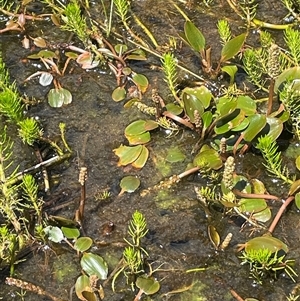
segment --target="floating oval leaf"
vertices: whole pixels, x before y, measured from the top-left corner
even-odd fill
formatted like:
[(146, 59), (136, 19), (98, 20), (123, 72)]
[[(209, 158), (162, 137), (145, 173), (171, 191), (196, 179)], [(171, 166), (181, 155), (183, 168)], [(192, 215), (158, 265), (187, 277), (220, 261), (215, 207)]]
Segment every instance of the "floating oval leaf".
[(295, 161), (295, 164), (298, 170), (300, 170), (300, 156), (298, 156)]
[(138, 177), (132, 176), (127, 176), (121, 179), (120, 186), (122, 190), (122, 192), (127, 192), (131, 193), (135, 191), (140, 185), (140, 181)]
[(240, 50), (242, 47), (244, 43), (246, 37), (246, 33), (244, 33), (226, 42), (222, 49), (220, 61), (223, 62), (228, 60), (235, 56)]
[(248, 96), (242, 95), (237, 97), (237, 108), (240, 108), (243, 112), (244, 110), (245, 115), (252, 115), (256, 113), (257, 107), (255, 100)]
[(220, 244), (220, 237), (215, 227), (211, 225), (209, 225), (208, 228), (208, 232), (209, 238), (213, 245), (214, 245), (215, 249), (219, 249), (218, 248)]
[(130, 147), (122, 145), (118, 148), (113, 150), (114, 152), (120, 159), (118, 163), (118, 166), (125, 166), (133, 162), (138, 158), (141, 153), (142, 149), (142, 145), (139, 145), (131, 147)]
[(128, 136), (126, 137), (131, 145), (137, 145), (144, 144), (148, 143), (151, 139), (150, 131), (149, 133), (148, 131), (146, 132), (138, 135), (132, 136)]
[(74, 245), (74, 248), (79, 251), (81, 252), (85, 252), (86, 251), (92, 246), (93, 242), (93, 240), (89, 237), (81, 237), (77, 239)]
[(47, 226), (44, 230), (45, 234), (47, 235), (49, 240), (55, 242), (55, 243), (59, 243), (64, 240), (64, 236), (62, 230), (59, 228), (55, 226), (56, 227), (51, 226)]
[(145, 128), (146, 121), (144, 120), (136, 120), (128, 125), (125, 129), (125, 136), (135, 136), (143, 133), (147, 131)]
[(280, 87), (282, 83), (296, 79), (300, 79), (300, 67), (296, 66), (283, 71), (276, 79), (275, 82), (274, 91), (277, 93), (278, 88)]
[(90, 286), (90, 281), (89, 277), (85, 275), (82, 275), (78, 277), (75, 284), (75, 291), (78, 298), (83, 301), (86, 301), (86, 298), (81, 294), (84, 292), (93, 292), (93, 290)]
[(39, 83), (43, 86), (47, 86), (51, 84), (53, 79), (53, 78), (52, 74), (47, 72), (43, 72), (40, 77), (39, 79)]
[(244, 140), (248, 142), (251, 142), (257, 135), (265, 126), (267, 122), (266, 115), (256, 114), (255, 115), (251, 115), (246, 118), (249, 120), (249, 125), (245, 131), (244, 132)]
[(142, 149), (142, 150), (139, 156), (132, 164), (132, 166), (136, 168), (140, 168), (144, 167), (144, 166), (146, 163), (148, 159), (149, 155), (149, 151), (143, 144)]
[(144, 126), (147, 131), (148, 131), (158, 128), (159, 126), (157, 122), (153, 120), (146, 120), (145, 124)]
[(197, 98), (197, 91), (196, 91), (192, 88), (185, 88), (182, 92), (182, 100), (184, 104), (185, 113), (187, 114), (191, 122), (194, 122), (195, 117), (194, 114), (195, 110), (197, 110), (200, 116), (202, 115), (204, 111), (204, 107), (200, 99)]
[(267, 208), (267, 204), (265, 200), (263, 199), (241, 199), (238, 204), (239, 208), (239, 210), (243, 213), (249, 214), (250, 215), (257, 212), (261, 211)]
[(147, 89), (149, 84), (148, 79), (142, 74), (134, 74), (132, 78), (133, 82), (137, 85), (139, 89), (142, 93), (146, 92)]
[(203, 150), (203, 147), (198, 154), (196, 156), (193, 161), (194, 166), (198, 166), (200, 168), (209, 168), (217, 170), (223, 166), (223, 163), (220, 157), (220, 156), (216, 150), (210, 148), (208, 149)]
[(117, 54), (121, 56), (122, 54), (128, 50), (128, 46), (124, 44), (116, 44), (114, 47), (115, 50)]
[(170, 149), (169, 148), (168, 153), (166, 159), (166, 161), (173, 163), (176, 162), (180, 162), (184, 161), (186, 156), (185, 156), (179, 148), (180, 147), (175, 147)]
[(112, 99), (116, 102), (118, 102), (124, 100), (126, 96), (126, 91), (124, 87), (117, 87), (117, 89), (116, 87), (112, 93)]
[(166, 107), (167, 111), (168, 111), (175, 115), (179, 115), (183, 112), (183, 108), (178, 105), (177, 105), (173, 103), (170, 103), (166, 104)]
[(136, 281), (136, 286), (143, 291), (146, 295), (150, 295), (154, 294), (159, 291), (160, 287), (160, 283), (152, 277), (146, 277), (148, 278), (142, 277), (138, 277)]
[(97, 275), (100, 280), (104, 280), (107, 279), (108, 269), (107, 263), (106, 263), (102, 257), (96, 254), (90, 253), (84, 253), (81, 259), (80, 263), (82, 268), (89, 276), (93, 275)]
[(299, 192), (300, 188), (300, 179), (299, 179), (295, 181), (294, 181), (289, 190), (289, 196), (294, 195)]
[(270, 236), (263, 236), (261, 237), (257, 237), (252, 239), (246, 243), (245, 247), (245, 251), (248, 252), (252, 250), (256, 251), (262, 249), (267, 249), (274, 253), (278, 251), (282, 250), (286, 253), (288, 253), (288, 249), (287, 245), (280, 240), (274, 237)]
[(233, 129), (241, 124), (245, 118), (244, 112), (240, 111), (240, 109), (238, 109), (236, 110), (230, 114), (218, 120), (214, 129), (215, 133), (219, 135), (222, 134), (229, 132), (227, 131), (233, 130)]
[(186, 21), (184, 26), (184, 30), (185, 36), (187, 41), (194, 50), (198, 52), (202, 51), (205, 47), (205, 39), (203, 35), (199, 29), (190, 21)]
[(236, 65), (228, 65), (230, 66), (225, 66), (221, 68), (222, 71), (227, 73), (230, 77), (230, 84), (233, 84), (234, 82), (235, 75), (238, 69)]
[(36, 37), (38, 38), (33, 38), (33, 41), (36, 46), (40, 48), (44, 48), (47, 47), (47, 44), (45, 39), (41, 37)]
[(68, 104), (72, 102), (72, 96), (70, 92), (67, 89), (61, 88), (57, 89), (51, 89), (48, 94), (48, 102), (51, 107), (60, 107), (65, 104)]
[(79, 237), (80, 236), (80, 232), (77, 228), (73, 227), (72, 228), (68, 227), (61, 227), (61, 229), (65, 237), (69, 239), (75, 239)]
[(300, 193), (296, 193), (295, 198), (295, 204), (299, 211), (300, 207)]

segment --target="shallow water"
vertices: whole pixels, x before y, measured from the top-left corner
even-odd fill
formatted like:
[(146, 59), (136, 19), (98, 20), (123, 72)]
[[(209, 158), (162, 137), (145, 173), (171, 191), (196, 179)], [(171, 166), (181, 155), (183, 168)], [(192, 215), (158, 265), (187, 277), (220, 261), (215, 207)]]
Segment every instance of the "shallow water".
[[(149, 231), (143, 243), (149, 255), (149, 260), (155, 269), (163, 263), (162, 270), (154, 275), (162, 283), (159, 293), (142, 300), (185, 300), (198, 301), (235, 300), (229, 292), (233, 288), (240, 296), (256, 298), (261, 301), (284, 300), (296, 285), (290, 280), (281, 276), (279, 280), (256, 285), (248, 277), (248, 267), (241, 266), (236, 249), (237, 244), (248, 240), (251, 232), (247, 227), (243, 231), (230, 219), (225, 217), (215, 208), (212, 212), (212, 221), (223, 239), (229, 232), (233, 233), (233, 240), (225, 251), (215, 251), (207, 235), (208, 220), (194, 193), (194, 186), (206, 185), (201, 175), (190, 176), (169, 190), (150, 193), (143, 197), (138, 193), (143, 189), (150, 187), (167, 177), (184, 171), (187, 164), (192, 160), (191, 151), (197, 140), (192, 133), (186, 130), (168, 138), (163, 131), (154, 132), (149, 146), (150, 158), (142, 170), (118, 167), (113, 150), (126, 141), (123, 130), (129, 123), (146, 116), (134, 109), (124, 109), (123, 104), (112, 101), (111, 94), (116, 85), (115, 77), (105, 67), (86, 72), (75, 65), (72, 73), (65, 76), (61, 81), (64, 87), (70, 90), (74, 98), (72, 104), (58, 109), (49, 108), (45, 98), (49, 88), (41, 87), (36, 79), (24, 84), (24, 79), (37, 70), (31, 63), (23, 60), (29, 53), (35, 53), (37, 49), (24, 50), (21, 46), (22, 36), (8, 33), (0, 37), (3, 55), (11, 76), (16, 82), (21, 92), (41, 100), (39, 104), (30, 108), (28, 114), (40, 119), (46, 136), (52, 137), (59, 134), (58, 123), (63, 122), (67, 125), (66, 138), (75, 154), (70, 161), (54, 167), (49, 172), (53, 179), (52, 196), (45, 196), (45, 202), (56, 196), (57, 200), (47, 211), (51, 214), (72, 218), (79, 202), (80, 192), (78, 181), (78, 166), (88, 167), (87, 192), (88, 196), (83, 227), (87, 235), (96, 240), (92, 251), (102, 256), (108, 262), (110, 273), (121, 258), (124, 245), (123, 239), (127, 234), (127, 226), (133, 212), (137, 209), (145, 215)], [(15, 277), (38, 285), (64, 300), (68, 300), (70, 291), (80, 273), (79, 259), (74, 252), (57, 249), (55, 253), (42, 246), (16, 267)], [(184, 20), (171, 4), (161, 1), (145, 0), (132, 2), (132, 9), (152, 32), (160, 44), (165, 44), (170, 36), (177, 36), (177, 31), (182, 31)], [(233, 26), (233, 32), (241, 32), (239, 28), (242, 24), (237, 16), (233, 14), (225, 1), (217, 1), (208, 9), (198, 1), (190, 1), (189, 7), (176, 2), (202, 30), (213, 50), (213, 57), (218, 57), (220, 45), (217, 39), (216, 21), (222, 17), (228, 18)], [(290, 245), (290, 257), (295, 258), (298, 267), (300, 239), (297, 230), (299, 223), (299, 214), (292, 208), (281, 221), (274, 234)], [(46, 39), (54, 42), (67, 40), (69, 34), (63, 33), (49, 21), (35, 22), (28, 27), (28, 34), (35, 36), (43, 34)], [(156, 87), (163, 97), (168, 98), (168, 91), (161, 72), (151, 70), (148, 62), (131, 64), (134, 70), (147, 76), (151, 86)], [(109, 282), (104, 288), (105, 300), (133, 300), (136, 293), (131, 291), (120, 276), (116, 285), (117, 292), (113, 293)], [(277, 1), (263, 1), (258, 12), (267, 21), (279, 21), (285, 15)], [(139, 192), (118, 196), (120, 179), (126, 175), (138, 175), (142, 181)], [(261, 170), (261, 177), (265, 177), (262, 164), (259, 160), (253, 167), (253, 153), (237, 159), (238, 172), (252, 175)], [(183, 65), (195, 72), (199, 72), (198, 58), (183, 45), (176, 50), (176, 54)], [(170, 164), (164, 160), (168, 149), (178, 145), (188, 158), (182, 163)], [(0, 284), (0, 297), (7, 301), (20, 300), (19, 289)], [(270, 193), (285, 195), (282, 186), (268, 182)], [(108, 199), (100, 202), (96, 197), (103, 189), (109, 189), (113, 195)], [(28, 291), (25, 297), (25, 301), (49, 300)], [(106, 236), (104, 229), (108, 222), (113, 222), (115, 226), (111, 234)], [(91, 3), (92, 16), (102, 10), (98, 5)], [(159, 65), (159, 59), (149, 55), (149, 63)], [(185, 273), (185, 270), (204, 267), (205, 271)], [(35, 163), (26, 157), (23, 169)], [(150, 91), (143, 96), (147, 102), (152, 95)], [(254, 31), (250, 41), (256, 42), (257, 37)], [(18, 156), (23, 157), (24, 150), (16, 151)], [(66, 201), (68, 206), (55, 209)], [(7, 275), (5, 270), (1, 277), (2, 281)], [(280, 207), (275, 202), (270, 207)], [(78, 300), (73, 293), (72, 300)], [(181, 71), (180, 76), (184, 78), (185, 74)], [(181, 292), (169, 293), (177, 290)]]

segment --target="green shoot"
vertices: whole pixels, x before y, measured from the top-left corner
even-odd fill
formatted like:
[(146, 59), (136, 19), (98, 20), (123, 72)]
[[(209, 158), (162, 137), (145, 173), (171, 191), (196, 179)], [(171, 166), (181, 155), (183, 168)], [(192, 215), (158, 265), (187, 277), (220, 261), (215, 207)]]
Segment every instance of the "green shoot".
[(281, 152), (278, 151), (278, 147), (272, 137), (271, 137), (267, 135), (258, 138), (258, 143), (256, 146), (262, 153), (263, 157), (266, 162), (264, 165), (269, 173), (289, 184), (292, 184), (293, 182), (294, 181), (289, 178), (289, 172), (285, 165), (283, 168), (282, 165)]
[(220, 36), (221, 40), (221, 42), (223, 45), (231, 39), (231, 31), (229, 23), (227, 20), (221, 19), (223, 20), (219, 20), (217, 24), (218, 32)]
[(69, 31), (74, 32), (82, 42), (86, 45), (88, 40), (89, 35), (88, 34), (88, 27), (86, 21), (86, 20), (82, 15), (81, 10), (79, 4), (75, 1), (70, 3), (65, 7), (65, 9), (61, 17), (63, 21), (65, 24), (60, 27), (63, 29)]
[(19, 136), (22, 138), (23, 142), (28, 144), (29, 145), (33, 145), (34, 142), (39, 139), (42, 135), (42, 131), (39, 126), (38, 122), (33, 118), (26, 118), (18, 123), (19, 127)]
[(119, 17), (123, 24), (127, 24), (128, 15), (129, 5), (129, 1), (125, 0), (113, 0), (113, 2), (116, 8), (116, 13)]
[(290, 55), (293, 61), (294, 65), (299, 65), (300, 59), (300, 51), (299, 46), (300, 32), (297, 30), (296, 30), (289, 27), (285, 30), (285, 41), (290, 50)]
[(165, 80), (173, 96), (179, 104), (183, 107), (183, 103), (181, 99), (177, 96), (178, 91), (177, 88), (178, 85), (177, 80), (177, 70), (176, 72), (177, 65), (177, 61), (176, 59), (172, 53), (167, 53), (163, 54), (161, 62), (162, 62), (162, 68), (164, 72), (165, 78)]

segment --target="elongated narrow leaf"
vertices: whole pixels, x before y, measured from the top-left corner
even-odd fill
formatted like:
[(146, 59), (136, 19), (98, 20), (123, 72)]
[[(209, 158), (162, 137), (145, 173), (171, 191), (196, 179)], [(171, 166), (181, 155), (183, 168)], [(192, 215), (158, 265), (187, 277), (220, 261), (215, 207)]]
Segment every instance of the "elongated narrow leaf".
[(89, 276), (93, 275), (97, 275), (100, 280), (105, 280), (107, 277), (108, 272), (108, 268), (107, 264), (102, 257), (96, 254), (90, 253), (86, 253), (82, 256), (80, 264), (82, 268)]
[(244, 33), (228, 41), (224, 46), (221, 53), (221, 57), (220, 61), (223, 62), (228, 60), (235, 56), (240, 50), (242, 47), (244, 43), (246, 36), (246, 34)]
[(205, 39), (203, 35), (199, 29), (190, 21), (186, 21), (184, 28), (185, 36), (187, 41), (194, 50), (198, 52), (204, 50), (205, 46)]
[(266, 116), (265, 115), (255, 114), (256, 115), (251, 115), (247, 118), (249, 121), (249, 125), (245, 131), (244, 132), (244, 140), (248, 142), (251, 142), (257, 135), (265, 126), (267, 122)]

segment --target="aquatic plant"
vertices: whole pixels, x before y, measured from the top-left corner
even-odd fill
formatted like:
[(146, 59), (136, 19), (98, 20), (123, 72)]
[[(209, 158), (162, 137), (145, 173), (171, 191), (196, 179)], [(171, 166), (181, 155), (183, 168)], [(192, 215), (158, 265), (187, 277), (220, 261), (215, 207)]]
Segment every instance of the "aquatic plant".
[(257, 237), (251, 240), (246, 243), (245, 250), (240, 257), (242, 260), (241, 264), (248, 264), (250, 269), (250, 274), (255, 280), (257, 282), (261, 284), (265, 278), (270, 277), (277, 278), (280, 273), (285, 272), (295, 283), (295, 278), (297, 275), (293, 267), (295, 261), (290, 259), (285, 259), (288, 249), (286, 245), (278, 239), (268, 236), (262, 237)]
[(139, 274), (144, 274), (144, 264), (145, 256), (148, 256), (148, 254), (142, 246), (141, 242), (142, 238), (146, 235), (148, 231), (145, 217), (142, 213), (136, 210), (132, 215), (132, 219), (130, 220), (128, 228), (128, 233), (131, 239), (124, 238), (125, 242), (129, 245), (123, 250), (123, 257), (120, 263), (120, 267), (114, 272), (112, 283), (112, 289), (115, 290), (115, 282), (118, 276), (123, 272), (128, 282), (133, 289), (135, 284), (136, 278)]

